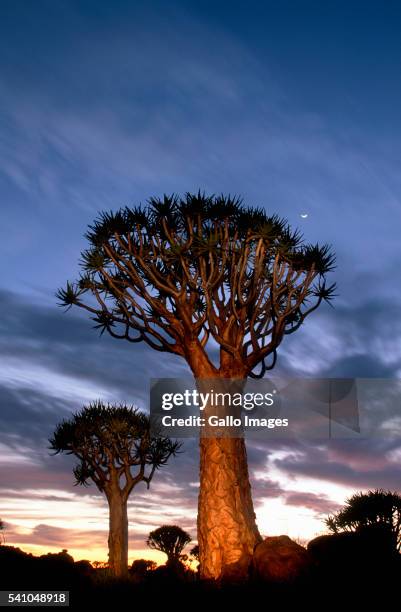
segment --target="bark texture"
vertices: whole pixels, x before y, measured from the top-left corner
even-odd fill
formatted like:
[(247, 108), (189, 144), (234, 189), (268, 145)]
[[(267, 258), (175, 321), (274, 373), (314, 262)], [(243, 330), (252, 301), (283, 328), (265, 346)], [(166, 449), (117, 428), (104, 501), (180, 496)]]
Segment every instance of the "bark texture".
[(121, 493), (121, 491), (115, 490), (109, 493), (107, 497), (109, 505), (109, 536), (108, 540), (109, 554), (109, 566), (112, 573), (118, 577), (126, 577), (128, 570), (128, 528), (127, 501)]
[(200, 487), (198, 511), (198, 536), (200, 555), (200, 572), (202, 578), (218, 580), (223, 579), (247, 579), (254, 548), (261, 538), (256, 525), (250, 487), (245, 444), (244, 439), (232, 438), (200, 438)]
[[(200, 438), (200, 488), (198, 506), (198, 536), (200, 555), (200, 574), (203, 579), (243, 581), (248, 578), (254, 548), (261, 540), (255, 519), (248, 468), (245, 439), (237, 437), (227, 437), (228, 431), (221, 432), (222, 437), (213, 437), (210, 429), (206, 427)], [(233, 409), (224, 410), (207, 407), (203, 416), (207, 419), (209, 415), (218, 413), (219, 417), (227, 415), (239, 416), (240, 411)], [(214, 379), (211, 386), (211, 381), (198, 381), (198, 385), (204, 390), (213, 386), (214, 390), (227, 391), (227, 387)], [(245, 380), (238, 380), (237, 390), (242, 390)], [(234, 387), (230, 386), (232, 392)]]

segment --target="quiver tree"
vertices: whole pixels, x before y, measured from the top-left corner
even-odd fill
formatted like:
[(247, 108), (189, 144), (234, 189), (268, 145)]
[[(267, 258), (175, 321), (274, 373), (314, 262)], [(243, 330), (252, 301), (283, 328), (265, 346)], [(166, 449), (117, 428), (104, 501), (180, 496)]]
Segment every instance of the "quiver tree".
[[(79, 307), (88, 311), (100, 331), (133, 343), (143, 341), (157, 351), (183, 356), (197, 380), (261, 378), (276, 362), (277, 350), (284, 337), (300, 328), (308, 315), (333, 296), (334, 285), (328, 286), (325, 277), (333, 266), (334, 258), (327, 246), (305, 244), (298, 231), (292, 231), (285, 220), (267, 214), (263, 209), (246, 207), (238, 199), (224, 196), (210, 197), (198, 193), (181, 199), (174, 196), (151, 200), (146, 208), (128, 208), (101, 214), (86, 234), (90, 247), (82, 253), (80, 278), (57, 293), (62, 305)], [(260, 537), (256, 526), (249, 480), (245, 443), (242, 438), (215, 438), (202, 436), (200, 440), (200, 480), (198, 534), (202, 577), (216, 579), (226, 576), (246, 577), (254, 548)], [(219, 350), (218, 361), (210, 356), (217, 344)]]
[(192, 539), (188, 533), (178, 526), (172, 525), (164, 525), (149, 533), (147, 544), (150, 548), (163, 552), (167, 555), (167, 565), (175, 566), (179, 564), (181, 555), (184, 548)]
[(74, 470), (76, 484), (87, 485), (92, 480), (99, 490), (106, 495), (109, 506), (109, 566), (113, 574), (120, 576), (126, 575), (128, 567), (128, 527), (127, 504), (129, 496), (135, 486), (144, 481), (149, 487), (156, 470), (165, 465), (170, 457), (178, 452), (179, 444), (164, 437), (151, 436), (149, 418), (134, 407), (123, 405), (115, 406), (98, 402), (94, 402), (58, 425), (50, 441), (50, 448), (57, 453), (73, 454), (79, 461)]
[(384, 541), (389, 543), (393, 552), (401, 552), (401, 496), (395, 492), (378, 489), (366, 493), (360, 492), (355, 494), (346, 500), (345, 506), (335, 514), (330, 516), (326, 520), (326, 525), (332, 533), (351, 532), (376, 535)]

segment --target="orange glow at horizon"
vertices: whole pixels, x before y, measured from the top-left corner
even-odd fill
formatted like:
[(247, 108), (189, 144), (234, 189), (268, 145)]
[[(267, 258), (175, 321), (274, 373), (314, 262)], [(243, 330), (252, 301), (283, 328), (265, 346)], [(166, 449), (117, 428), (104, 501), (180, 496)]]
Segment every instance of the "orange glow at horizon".
[[(74, 558), (74, 561), (87, 560), (91, 562), (107, 562), (108, 556), (107, 547), (95, 547), (86, 549), (82, 548), (66, 548), (67, 552)], [(6, 541), (4, 545), (20, 548), (25, 552), (38, 556), (45, 555), (49, 553), (58, 553), (63, 549), (59, 546), (27, 544), (24, 540), (20, 542), (16, 541), (10, 542)], [(158, 551), (147, 548), (137, 549), (129, 554), (129, 566), (135, 559), (145, 559), (154, 561), (159, 565), (164, 565), (167, 559), (166, 555)], [(105, 543), (107, 544), (107, 533)]]
[[(5, 533), (7, 545), (18, 547), (35, 555), (59, 552), (66, 548), (76, 561), (86, 559), (90, 561), (107, 561), (108, 511), (104, 498), (70, 494), (70, 501), (55, 500), (46, 502), (40, 500), (40, 492), (36, 490), (34, 498), (29, 498), (28, 493), (26, 499), (3, 498), (0, 503), (0, 516), (11, 528), (7, 528)], [(323, 517), (316, 514), (313, 510), (303, 507), (286, 505), (281, 497), (256, 499), (257, 520), (262, 536), (286, 534), (295, 539), (306, 541), (325, 531)], [(150, 530), (162, 524), (171, 523), (179, 524), (190, 531), (193, 541), (184, 552), (187, 552), (196, 541), (196, 519), (195, 512), (189, 513), (187, 508), (182, 507), (168, 517), (164, 511), (164, 507), (158, 504), (157, 513), (151, 505), (147, 508), (135, 508), (134, 504), (129, 511), (129, 529), (131, 538), (135, 538), (135, 542), (130, 542), (129, 553), (129, 562), (139, 558), (154, 560), (158, 564), (164, 564), (167, 558), (164, 554), (146, 547), (146, 539)], [(330, 492), (332, 496), (342, 502), (348, 492), (334, 486)], [(322, 488), (322, 483), (317, 481), (308, 483), (307, 490)], [(291, 481), (291, 489), (300, 488), (307, 483)], [(193, 524), (192, 528), (187, 527), (188, 523)]]
[[(5, 536), (7, 545), (16, 546), (27, 552), (37, 555), (60, 552), (64, 548), (77, 560), (107, 561), (108, 507), (105, 498), (93, 487), (85, 490), (73, 488), (34, 488), (34, 479), (31, 487), (24, 490), (6, 489), (0, 501), (0, 516), (6, 524)], [(348, 488), (337, 484), (312, 478), (292, 476), (279, 470), (271, 459), (282, 459), (287, 451), (271, 453), (269, 463), (253, 472), (251, 480), (258, 489), (258, 494), (254, 499), (258, 525), (262, 536), (284, 534), (301, 541), (307, 541), (325, 531), (324, 519), (327, 514), (300, 502), (296, 505), (288, 504), (280, 493), (307, 494), (340, 506), (352, 491)], [(146, 547), (146, 539), (151, 530), (163, 524), (177, 524), (190, 533), (193, 539), (184, 552), (188, 552), (196, 541), (196, 489), (198, 482), (178, 483), (169, 477), (155, 482), (150, 491), (139, 487), (131, 497), (128, 510), (129, 520), (129, 561), (143, 557), (164, 565), (166, 555)], [(18, 460), (23, 472), (35, 474), (36, 467), (24, 462), (24, 457), (20, 455), (14, 456), (12, 449), (3, 449), (2, 464)], [(278, 491), (276, 496), (272, 496), (271, 483), (276, 483)]]

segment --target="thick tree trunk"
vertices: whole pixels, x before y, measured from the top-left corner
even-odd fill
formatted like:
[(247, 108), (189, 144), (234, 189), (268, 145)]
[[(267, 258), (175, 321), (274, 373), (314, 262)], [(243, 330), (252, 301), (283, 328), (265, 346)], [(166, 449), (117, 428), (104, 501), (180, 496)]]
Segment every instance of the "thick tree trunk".
[[(249, 478), (245, 439), (236, 437), (211, 437), (211, 431), (207, 428), (200, 438), (200, 487), (198, 507), (198, 536), (200, 555), (200, 578), (217, 580), (224, 579), (236, 581), (248, 578), (250, 564), (255, 546), (262, 539), (256, 525)], [(203, 417), (216, 413), (214, 408), (206, 408)], [(204, 390), (208, 385), (207, 380), (197, 381)], [(245, 381), (240, 379), (239, 386), (242, 390)], [(212, 383), (216, 391), (216, 379)], [(233, 414), (232, 408), (225, 414)], [(220, 410), (218, 416), (223, 416)]]
[(123, 497), (120, 490), (116, 489), (109, 492), (107, 496), (109, 505), (109, 536), (108, 540), (109, 554), (109, 566), (113, 574), (117, 577), (126, 577), (128, 570), (128, 528), (127, 501)]

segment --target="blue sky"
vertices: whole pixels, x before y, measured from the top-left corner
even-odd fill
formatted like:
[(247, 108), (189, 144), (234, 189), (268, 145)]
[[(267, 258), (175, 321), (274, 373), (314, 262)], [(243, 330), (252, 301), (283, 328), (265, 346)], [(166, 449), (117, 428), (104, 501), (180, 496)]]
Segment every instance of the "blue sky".
[[(2, 257), (0, 343), (2, 370), (0, 374), (0, 445), (10, 470), (2, 472), (4, 508), (0, 512), (9, 524), (10, 540), (25, 546), (45, 546), (49, 529), (68, 529), (57, 522), (57, 506), (51, 516), (17, 514), (22, 482), (27, 499), (31, 496), (16, 457), (23, 447), (39, 497), (61, 487), (81, 505), (84, 494), (70, 488), (69, 464), (47, 459), (46, 439), (60, 417), (92, 398), (135, 400), (146, 407), (146, 381), (154, 367), (171, 376), (183, 367), (175, 359), (161, 361), (145, 347), (127, 347), (110, 339), (99, 339), (80, 314), (63, 315), (56, 307), (54, 293), (66, 279), (74, 277), (86, 227), (101, 210), (145, 201), (150, 195), (200, 189), (241, 194), (247, 203), (261, 205), (288, 218), (310, 240), (332, 243), (339, 265), (332, 278), (340, 285), (335, 309), (323, 308), (281, 348), (278, 366), (299, 375), (321, 375), (399, 377), (401, 370), (400, 272), (401, 244), (401, 115), (401, 4), (373, 1), (188, 2), (2, 1), (0, 9), (0, 190), (1, 198), (0, 253)], [(262, 507), (272, 490), (281, 501), (277, 513), (291, 506), (302, 516), (302, 494), (313, 519), (322, 511), (321, 499), (329, 499), (323, 509), (336, 506), (355, 486), (397, 486), (399, 450), (379, 444), (278, 451), (267, 465), (268, 448), (254, 450), (255, 489)], [(196, 482), (196, 450), (177, 463), (168, 476), (175, 500), (177, 483)], [(183, 484), (182, 521), (193, 522), (196, 494), (188, 502)]]
[[(394, 3), (354, 2), (207, 3), (57, 2), (3, 2), (2, 7), (1, 44), (1, 181), (3, 220), (2, 252), (9, 260), (5, 280), (8, 288), (51, 292), (70, 271), (82, 242), (83, 230), (98, 210), (147, 199), (148, 195), (202, 188), (213, 192), (228, 191), (242, 194), (246, 200), (286, 215), (304, 230), (308, 238), (332, 242), (338, 253), (341, 294), (352, 300), (367, 292), (365, 270), (377, 274), (381, 290), (394, 294), (391, 278), (400, 252), (398, 230), (400, 221), (398, 161), (400, 157), (399, 118), (401, 44), (398, 34), (401, 16)], [(299, 212), (309, 211), (308, 223), (300, 223)]]

